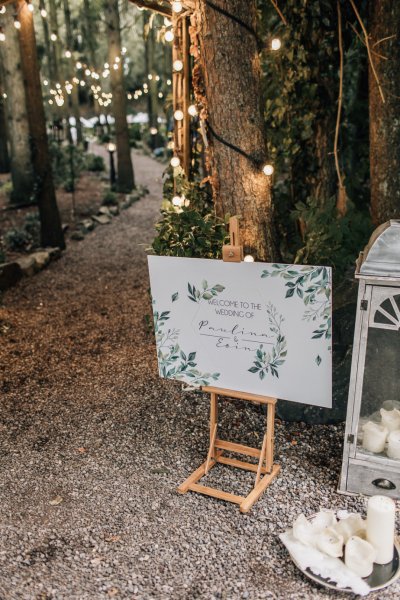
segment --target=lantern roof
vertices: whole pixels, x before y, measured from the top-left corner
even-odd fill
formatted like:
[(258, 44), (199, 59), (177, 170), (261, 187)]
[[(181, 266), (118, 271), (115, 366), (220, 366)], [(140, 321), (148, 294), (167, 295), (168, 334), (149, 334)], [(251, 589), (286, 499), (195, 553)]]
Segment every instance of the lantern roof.
[(395, 278), (400, 278), (400, 220), (390, 220), (377, 228), (372, 235), (360, 258), (357, 271), (360, 276), (390, 277)]

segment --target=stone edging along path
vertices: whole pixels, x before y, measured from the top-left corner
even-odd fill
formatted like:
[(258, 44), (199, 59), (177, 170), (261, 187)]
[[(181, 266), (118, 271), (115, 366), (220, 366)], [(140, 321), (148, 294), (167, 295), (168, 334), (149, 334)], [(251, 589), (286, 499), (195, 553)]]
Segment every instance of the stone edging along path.
[[(47, 247), (45, 248), (39, 248), (34, 252), (20, 258), (0, 264), (0, 292), (4, 291), (17, 284), (22, 277), (31, 277), (48, 266), (50, 262), (59, 259), (62, 255), (60, 247)], [(99, 207), (97, 213), (80, 221), (76, 225), (75, 230), (70, 234), (70, 239), (77, 241), (83, 240), (86, 235), (99, 225), (106, 225), (110, 223), (113, 217), (119, 216), (121, 210), (125, 210), (148, 193), (148, 189), (143, 186), (138, 186), (131, 194), (127, 194), (122, 202), (117, 202), (116, 204), (108, 206), (103, 205)]]

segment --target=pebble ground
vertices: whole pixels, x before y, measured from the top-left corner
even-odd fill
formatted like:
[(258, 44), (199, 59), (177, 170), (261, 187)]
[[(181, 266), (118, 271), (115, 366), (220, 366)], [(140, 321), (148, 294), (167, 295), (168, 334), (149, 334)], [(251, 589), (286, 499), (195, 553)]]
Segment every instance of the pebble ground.
[[(27, 279), (5, 294), (0, 313), (0, 600), (206, 599), (232, 600), (350, 598), (347, 594), (330, 592), (305, 579), (291, 561), (277, 536), (301, 512), (311, 514), (323, 506), (364, 510), (364, 500), (336, 494), (341, 459), (343, 426), (310, 426), (281, 423), (277, 424), (276, 457), (283, 469), (279, 477), (248, 515), (241, 515), (237, 506), (194, 494), (178, 495), (175, 488), (203, 461), (207, 451), (208, 402), (205, 395), (183, 391), (178, 383), (158, 379), (154, 341), (145, 315), (150, 315), (146, 254), (160, 203), (162, 167), (151, 159), (134, 154), (138, 182), (150, 187), (150, 194), (107, 225), (98, 228), (81, 242), (71, 242), (62, 259), (31, 279)], [(261, 444), (264, 418), (260, 408), (234, 401), (221, 404), (222, 433), (243, 443)], [(230, 491), (246, 493), (252, 483), (252, 474), (218, 466), (206, 478)], [(399, 585), (373, 595), (380, 599), (394, 599), (400, 596)]]

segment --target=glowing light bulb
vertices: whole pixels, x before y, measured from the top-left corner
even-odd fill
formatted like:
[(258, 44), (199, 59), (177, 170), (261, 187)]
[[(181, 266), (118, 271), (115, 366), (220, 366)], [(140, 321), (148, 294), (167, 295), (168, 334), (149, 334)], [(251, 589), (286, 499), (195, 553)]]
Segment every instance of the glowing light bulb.
[(174, 0), (172, 3), (172, 8), (173, 12), (179, 13), (180, 12), (183, 10), (183, 6), (181, 1), (177, 0)]
[(121, 59), (120, 58), (118, 55), (115, 59), (115, 63), (119, 63)]
[(47, 10), (43, 8), (40, 11), (40, 13), (42, 17), (42, 18), (46, 18), (47, 16)]
[(173, 62), (173, 69), (178, 72), (182, 70), (183, 68), (183, 63), (182, 61), (178, 59)]
[(190, 105), (188, 108), (188, 112), (190, 116), (194, 117), (198, 115), (198, 111), (196, 106), (194, 105)]
[(160, 92), (159, 91), (158, 96), (161, 100), (163, 98), (163, 94), (164, 93)]
[(170, 163), (172, 167), (177, 168), (175, 167), (179, 167), (180, 163), (180, 161), (179, 157), (175, 156), (174, 155), (171, 159)]
[(56, 83), (55, 86), (57, 89), (60, 89), (61, 87), (60, 83)]
[(265, 164), (262, 170), (263, 170), (263, 172), (266, 176), (270, 176), (273, 174), (274, 170), (274, 168), (272, 164)]
[(165, 34), (165, 41), (170, 42), (172, 42), (174, 39), (174, 34), (172, 30), (167, 30)]
[(105, 62), (107, 63), (104, 63), (104, 68), (105, 70), (109, 69), (109, 63)]
[(155, 79), (157, 82), (160, 81), (160, 76), (158, 75), (156, 75)]
[(114, 63), (113, 68), (114, 70), (118, 70), (119, 65), (117, 64), (119, 63)]
[(4, 92), (2, 95), (3, 98), (6, 99), (7, 99), (7, 94)]
[(34, 5), (30, 2), (28, 2), (27, 7), (28, 5), (28, 9), (32, 14), (34, 11)]
[(172, 82), (171, 79), (167, 79), (167, 82), (166, 82), (168, 86), (170, 86)]
[(81, 68), (82, 70), (82, 63), (78, 61), (76, 64), (76, 68), (80, 70)]
[(172, 199), (172, 204), (175, 206), (179, 207), (183, 205), (183, 199), (179, 196), (174, 196)]
[(121, 54), (124, 55), (126, 54), (127, 50), (127, 48), (123, 46), (121, 50)]
[(91, 73), (90, 69), (86, 68), (88, 69), (85, 69), (85, 74), (86, 76), (90, 76), (91, 74)]
[(277, 51), (281, 48), (282, 44), (280, 39), (278, 38), (273, 38), (271, 42), (271, 48), (273, 51)]
[(70, 50), (66, 50), (65, 53), (65, 57), (67, 58), (71, 58), (72, 54)]
[(49, 99), (48, 102), (50, 105), (53, 105), (53, 100), (51, 99)]
[(178, 121), (179, 121), (183, 120), (184, 116), (184, 114), (182, 110), (176, 110), (174, 113), (174, 118)]
[(0, 31), (0, 42), (5, 42), (6, 38), (6, 37), (3, 31)]
[(46, 79), (43, 80), (43, 85), (46, 86), (49, 84), (48, 80)]
[(18, 30), (20, 30), (21, 26), (21, 24), (18, 19), (14, 19), (14, 27)]
[(55, 42), (56, 40), (57, 42), (57, 35), (53, 32), (50, 36), (51, 41)]
[(85, 81), (83, 80), (80, 81), (80, 86), (84, 87), (85, 85)]
[(2, 5), (1, 7), (0, 5), (0, 14), (5, 14), (6, 10), (6, 6)]
[(159, 132), (158, 131), (156, 127), (151, 127), (150, 129), (150, 133), (151, 135), (155, 135)]
[(167, 28), (168, 27), (172, 25), (172, 22), (166, 17), (164, 17), (164, 24)]
[(151, 80), (153, 79), (153, 75), (152, 74), (148, 74), (148, 79)]
[(243, 260), (245, 261), (243, 262), (254, 262), (254, 257), (251, 255), (246, 255)]
[(168, 142), (167, 147), (168, 149), (173, 150), (174, 148), (174, 143), (172, 140)]

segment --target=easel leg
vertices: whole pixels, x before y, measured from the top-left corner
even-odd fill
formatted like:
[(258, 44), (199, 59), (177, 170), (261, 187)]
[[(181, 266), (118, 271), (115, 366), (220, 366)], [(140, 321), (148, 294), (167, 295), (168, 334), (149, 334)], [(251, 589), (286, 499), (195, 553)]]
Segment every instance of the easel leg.
[(267, 407), (267, 436), (266, 459), (266, 467), (268, 474), (271, 470), (273, 465), (274, 439), (274, 435), (275, 413), (275, 405), (271, 403)]

